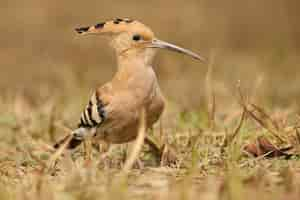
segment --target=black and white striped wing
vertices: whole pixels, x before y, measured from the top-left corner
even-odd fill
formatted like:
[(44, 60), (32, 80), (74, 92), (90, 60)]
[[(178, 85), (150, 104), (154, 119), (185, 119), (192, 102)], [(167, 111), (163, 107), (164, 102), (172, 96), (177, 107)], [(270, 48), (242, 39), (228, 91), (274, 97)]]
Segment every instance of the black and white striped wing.
[[(106, 115), (105, 107), (109, 103), (105, 104), (100, 96), (100, 92), (96, 91), (92, 95), (88, 104), (84, 110), (81, 115), (80, 122), (77, 129), (73, 130), (71, 134), (72, 138), (69, 143), (67, 147), (69, 149), (73, 149), (80, 145), (83, 140), (84, 140), (85, 136), (89, 133), (89, 129), (96, 128), (100, 126), (103, 123), (107, 116)], [(67, 140), (70, 135), (66, 136), (66, 137), (54, 144), (54, 148), (58, 148)]]
[(103, 102), (97, 93), (95, 92), (90, 99), (89, 103), (88, 104), (84, 110), (81, 115), (80, 122), (78, 126), (78, 127), (91, 128), (97, 127), (102, 123), (105, 118), (105, 113), (104, 104)]

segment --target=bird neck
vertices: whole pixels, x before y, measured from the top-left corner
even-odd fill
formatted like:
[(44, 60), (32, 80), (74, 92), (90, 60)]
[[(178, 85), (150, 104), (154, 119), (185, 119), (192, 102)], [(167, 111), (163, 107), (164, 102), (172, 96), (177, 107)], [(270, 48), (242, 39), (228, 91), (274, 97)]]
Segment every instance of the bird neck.
[(157, 51), (153, 48), (129, 48), (131, 49), (127, 49), (124, 51), (118, 51), (116, 50), (117, 59), (119, 67), (120, 65), (121, 67), (123, 63), (139, 63), (139, 65), (151, 66), (156, 52)]
[(122, 80), (122, 82), (125, 77), (125, 79), (142, 76), (144, 74), (146, 75), (151, 67), (151, 65), (148, 65), (144, 60), (144, 59), (137, 57), (129, 57), (119, 56), (118, 59), (118, 67), (116, 75), (116, 77)]
[(118, 69), (114, 77), (114, 81), (119, 87), (120, 88), (127, 88), (135, 90), (141, 89), (147, 91), (150, 86), (151, 88), (153, 84), (156, 79), (155, 74), (152, 68), (152, 66), (147, 63), (146, 63), (144, 59), (140, 57), (124, 57), (120, 56), (119, 58), (118, 56)]

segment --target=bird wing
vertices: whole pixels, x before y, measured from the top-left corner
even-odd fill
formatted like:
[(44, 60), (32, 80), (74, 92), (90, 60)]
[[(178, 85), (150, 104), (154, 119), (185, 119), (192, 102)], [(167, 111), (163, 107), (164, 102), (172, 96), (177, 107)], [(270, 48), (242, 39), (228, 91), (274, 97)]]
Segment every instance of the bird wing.
[(72, 138), (69, 143), (67, 147), (68, 149), (72, 149), (77, 147), (84, 140), (85, 136), (89, 133), (91, 129), (94, 129), (98, 127), (106, 120), (108, 115), (109, 115), (107, 111), (107, 107), (109, 104), (111, 97), (111, 93), (109, 89), (112, 87), (108, 84), (105, 85), (95, 90), (91, 96), (89, 102), (85, 108), (82, 112), (78, 126), (78, 128), (74, 130), (67, 136), (60, 140), (56, 143), (54, 144), (54, 148), (58, 148), (68, 139), (71, 134)]
[(108, 89), (109, 85), (106, 85), (102, 87), (95, 90), (90, 98), (88, 103), (84, 110), (83, 110), (80, 118), (80, 122), (78, 125), (79, 128), (95, 128), (100, 126), (104, 121), (107, 117), (107, 113), (106, 108), (108, 105), (110, 101), (111, 96), (109, 91)]

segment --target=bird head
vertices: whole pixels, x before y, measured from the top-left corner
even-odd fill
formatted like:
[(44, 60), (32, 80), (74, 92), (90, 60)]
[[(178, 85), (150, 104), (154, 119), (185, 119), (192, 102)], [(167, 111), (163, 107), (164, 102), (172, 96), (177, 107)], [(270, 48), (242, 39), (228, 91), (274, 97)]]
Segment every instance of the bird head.
[(188, 55), (194, 58), (204, 62), (206, 60), (197, 54), (189, 50), (175, 45), (161, 40), (157, 39), (151, 29), (142, 23), (136, 20), (116, 18), (116, 19), (104, 22), (102, 22), (92, 26), (76, 28), (75, 31), (81, 35), (104, 35), (109, 37), (112, 46), (115, 50), (118, 56), (125, 57), (147, 56), (152, 58), (156, 48), (166, 49)]

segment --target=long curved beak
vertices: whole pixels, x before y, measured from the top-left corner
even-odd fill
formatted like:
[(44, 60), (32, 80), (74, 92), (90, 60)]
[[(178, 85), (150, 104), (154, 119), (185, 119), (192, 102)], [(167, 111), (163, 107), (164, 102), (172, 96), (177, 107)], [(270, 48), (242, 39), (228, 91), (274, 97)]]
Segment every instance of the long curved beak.
[(206, 62), (206, 59), (195, 53), (187, 49), (182, 48), (164, 41), (156, 39), (153, 39), (148, 47), (149, 48), (158, 48), (171, 50), (176, 52), (188, 55), (194, 58), (203, 62)]

